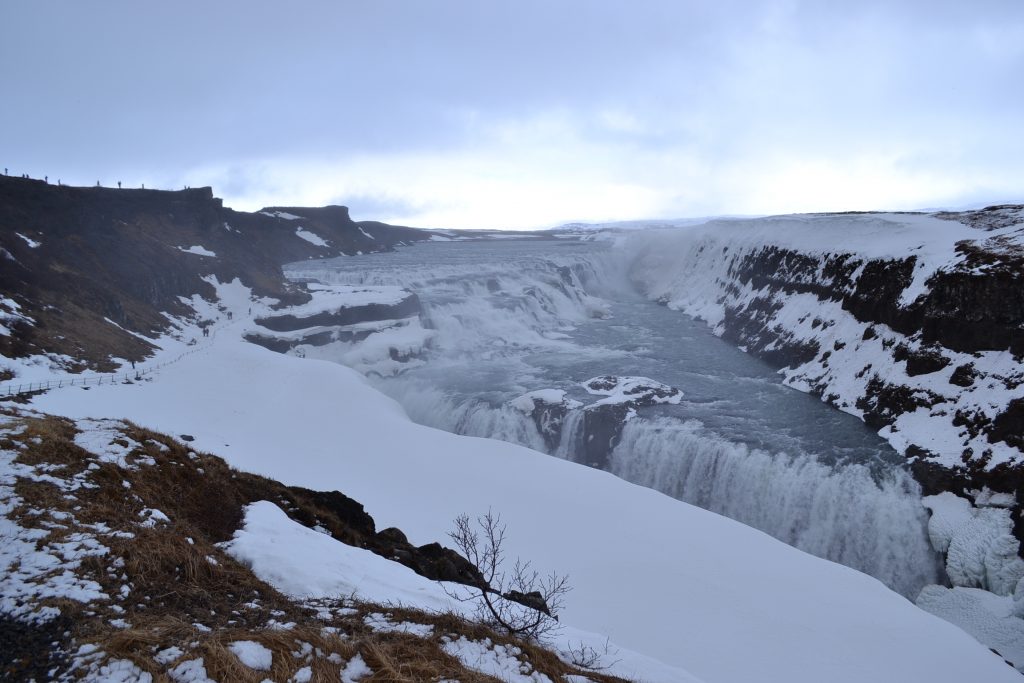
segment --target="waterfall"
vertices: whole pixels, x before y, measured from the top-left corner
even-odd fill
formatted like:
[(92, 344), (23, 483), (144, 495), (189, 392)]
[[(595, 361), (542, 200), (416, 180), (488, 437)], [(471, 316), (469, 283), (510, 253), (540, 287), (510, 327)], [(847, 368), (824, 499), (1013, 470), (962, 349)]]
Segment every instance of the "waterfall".
[[(423, 305), (423, 323), (435, 332), (423, 363), (391, 377), (371, 378), (376, 386), (402, 404), (413, 421), (461, 434), (500, 439), (580, 462), (586, 443), (584, 408), (564, 412), (557, 446), (540, 434), (532, 416), (509, 405), (513, 399), (532, 390), (556, 388), (587, 398), (578, 383), (594, 375), (612, 373), (635, 374), (635, 367), (653, 357), (660, 365), (650, 365), (653, 380), (666, 381), (681, 370), (707, 371), (703, 396), (690, 405), (673, 406), (674, 413), (644, 411), (626, 423), (605, 465), (615, 475), (755, 527), (795, 547), (868, 573), (911, 599), (922, 586), (944, 580), (939, 558), (928, 542), (920, 489), (890, 450), (890, 458), (876, 457), (886, 446), (857, 421), (813, 400), (794, 406), (769, 369), (749, 370), (750, 358), (711, 335), (686, 334), (684, 315), (641, 299), (628, 284), (628, 259), (605, 246), (523, 241), (518, 244), (446, 243), (317, 264), (303, 263), (290, 271), (329, 283), (403, 286), (418, 293)], [(730, 432), (717, 433), (711, 420), (702, 422), (709, 405), (739, 406), (750, 392), (746, 377), (774, 399), (764, 408), (745, 405), (728, 414)], [(806, 415), (823, 416), (844, 422), (824, 432)], [(769, 420), (745, 410), (773, 410)], [(743, 443), (775, 443), (761, 449)], [(616, 317), (603, 321), (615, 305)], [(692, 388), (679, 384), (688, 397)]]
[(829, 467), (806, 455), (773, 454), (723, 440), (702, 432), (699, 423), (659, 419), (629, 421), (613, 453), (610, 468), (615, 475), (755, 527), (797, 548), (868, 573), (912, 600), (924, 585), (942, 582), (942, 569), (926, 535), (927, 514), (921, 504), (919, 486), (904, 469), (894, 468), (875, 474), (864, 463)]

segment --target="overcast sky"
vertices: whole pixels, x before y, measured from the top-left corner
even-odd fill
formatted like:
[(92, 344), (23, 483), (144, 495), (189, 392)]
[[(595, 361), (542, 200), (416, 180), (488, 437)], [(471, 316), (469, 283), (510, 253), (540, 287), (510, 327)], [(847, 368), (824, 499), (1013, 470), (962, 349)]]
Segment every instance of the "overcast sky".
[(379, 219), (429, 227), (540, 227), (564, 222), (859, 209), (902, 209), (1024, 200), (1024, 0), (839, 1), (637, 0), (618, 2), (544, 0), (215, 2), (13, 2), (0, 3), (0, 167), (68, 183), (168, 187), (210, 185), (233, 208), (346, 203), (357, 219)]

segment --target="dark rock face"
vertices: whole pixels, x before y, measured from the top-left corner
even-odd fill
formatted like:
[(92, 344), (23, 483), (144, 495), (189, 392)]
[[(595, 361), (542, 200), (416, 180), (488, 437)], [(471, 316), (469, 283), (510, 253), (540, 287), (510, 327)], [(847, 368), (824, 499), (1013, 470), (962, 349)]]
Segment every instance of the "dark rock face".
[(564, 403), (550, 403), (535, 401), (533, 410), (530, 415), (548, 450), (553, 452), (558, 446), (562, 436), (562, 429), (565, 418), (569, 411), (569, 407)]
[(580, 451), (571, 455), (578, 462), (600, 469), (607, 469), (609, 458), (614, 447), (618, 444), (625, 422), (630, 407), (622, 404), (611, 404), (586, 408), (582, 424), (582, 445)]
[(288, 487), (289, 491), (301, 505), (294, 504), (285, 509), (289, 516), (310, 528), (320, 527), (342, 542), (367, 549), (381, 556), (398, 562), (429, 579), (455, 582), (470, 585), (479, 585), (481, 580), (477, 569), (454, 550), (432, 543), (418, 547), (411, 544), (401, 530), (392, 527), (377, 533), (374, 521), (361, 504), (337, 491), (314, 491), (298, 487)]
[(928, 350), (919, 352), (909, 352), (906, 361), (906, 369), (907, 373), (910, 377), (936, 372), (944, 368), (950, 364), (950, 359), (935, 350)]
[[(430, 238), (430, 232), (370, 222), (353, 222), (344, 207), (272, 209), (250, 214), (225, 208), (210, 188), (170, 191), (53, 186), (40, 181), (0, 176), (0, 295), (12, 298), (33, 322), (13, 324), (15, 335), (0, 337), (0, 354), (15, 357), (52, 352), (83, 360), (83, 367), (110, 369), (109, 356), (141, 361), (152, 348), (130, 332), (153, 336), (168, 328), (165, 316), (190, 314), (178, 297), (213, 297), (214, 288), (202, 278), (212, 275), (222, 282), (238, 278), (258, 295), (276, 298), (287, 304), (303, 303), (308, 296), (285, 280), (280, 266), (293, 261), (393, 249), (396, 244)], [(329, 246), (315, 246), (295, 234), (299, 227), (322, 238)], [(181, 251), (198, 245), (217, 255), (210, 257)], [(277, 216), (278, 211), (300, 217), (296, 221)]]
[(869, 426), (878, 429), (892, 424), (898, 415), (915, 410), (919, 407), (930, 407), (944, 400), (940, 397), (933, 395), (928, 396), (902, 385), (888, 383), (875, 375), (868, 383), (866, 393), (857, 401), (857, 407), (864, 412), (864, 420)]
[(955, 368), (950, 379), (951, 384), (962, 387), (968, 387), (972, 386), (977, 376), (977, 373), (972, 363), (966, 363)]
[(994, 418), (992, 428), (987, 435), (990, 442), (1002, 441), (1024, 451), (1024, 399), (1016, 399), (1010, 402), (1006, 410)]
[(677, 402), (683, 393), (676, 388), (643, 378), (606, 375), (592, 378), (581, 384), (591, 394), (613, 396), (613, 400), (606, 402), (598, 401), (581, 408), (577, 402), (572, 407), (563, 402), (553, 404), (534, 399), (534, 408), (531, 415), (549, 450), (554, 451), (561, 442), (565, 418), (570, 410), (580, 410), (583, 416), (579, 424), (580, 433), (575, 451), (567, 455), (574, 461), (600, 469), (607, 469), (612, 451), (619, 442), (623, 430), (631, 412), (637, 409), (670, 402)]
[(29, 624), (0, 615), (0, 679), (10, 681), (39, 681), (52, 680), (52, 670), (68, 670), (71, 658), (68, 653), (73, 643), (71, 633), (75, 624), (63, 615), (39, 624)]

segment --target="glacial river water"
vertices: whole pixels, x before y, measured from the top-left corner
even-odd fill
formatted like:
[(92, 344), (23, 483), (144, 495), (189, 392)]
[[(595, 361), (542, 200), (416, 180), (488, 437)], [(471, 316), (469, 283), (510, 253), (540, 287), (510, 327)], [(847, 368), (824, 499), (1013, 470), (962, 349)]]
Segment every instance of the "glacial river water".
[(422, 301), (424, 322), (435, 332), (419, 363), (393, 376), (368, 375), (377, 387), (400, 402), (415, 421), (450, 431), (513, 441), (566, 459), (581, 460), (584, 406), (567, 413), (557, 443), (544, 440), (531, 416), (509, 404), (528, 391), (554, 388), (587, 405), (595, 401), (579, 383), (598, 375), (643, 376), (683, 390), (681, 403), (638, 408), (636, 417), (626, 422), (604, 466), (618, 476), (748, 524), (808, 552), (867, 572), (912, 599), (924, 584), (942, 582), (941, 562), (928, 543), (919, 488), (903, 467), (899, 455), (863, 423), (783, 384), (774, 369), (713, 335), (704, 323), (648, 300), (631, 284), (629, 260), (606, 242), (536, 239), (424, 243), (397, 251), (302, 264), (297, 272), (332, 283), (401, 285), (415, 291)]

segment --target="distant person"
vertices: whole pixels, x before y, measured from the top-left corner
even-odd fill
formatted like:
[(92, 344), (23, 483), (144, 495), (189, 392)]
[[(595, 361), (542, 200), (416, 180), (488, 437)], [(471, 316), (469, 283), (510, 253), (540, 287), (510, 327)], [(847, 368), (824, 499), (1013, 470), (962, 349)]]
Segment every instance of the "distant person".
[(118, 186), (118, 189), (121, 189), (122, 185), (121, 181), (119, 181), (117, 182)]
[(141, 185), (141, 189), (145, 190), (145, 186), (143, 182)]
[(96, 187), (100, 187), (100, 182), (101, 181), (97, 180)]
[(44, 183), (47, 183), (48, 185), (48, 176), (44, 176)]

